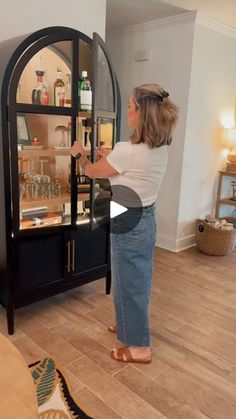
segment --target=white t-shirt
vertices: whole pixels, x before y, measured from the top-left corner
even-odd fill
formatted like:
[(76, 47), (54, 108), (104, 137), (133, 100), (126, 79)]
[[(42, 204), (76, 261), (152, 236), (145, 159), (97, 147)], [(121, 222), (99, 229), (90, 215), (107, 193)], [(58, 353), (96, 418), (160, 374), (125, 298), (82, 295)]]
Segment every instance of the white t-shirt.
[[(120, 185), (128, 187), (138, 194), (143, 206), (148, 206), (155, 202), (164, 176), (167, 168), (167, 162), (168, 158), (167, 151), (167, 146), (156, 147), (151, 150), (146, 143), (134, 144), (130, 141), (121, 141), (116, 144), (111, 152), (107, 157), (108, 162), (119, 174), (109, 178), (112, 187), (114, 185)], [(127, 206), (137, 206), (134, 204), (125, 202)]]

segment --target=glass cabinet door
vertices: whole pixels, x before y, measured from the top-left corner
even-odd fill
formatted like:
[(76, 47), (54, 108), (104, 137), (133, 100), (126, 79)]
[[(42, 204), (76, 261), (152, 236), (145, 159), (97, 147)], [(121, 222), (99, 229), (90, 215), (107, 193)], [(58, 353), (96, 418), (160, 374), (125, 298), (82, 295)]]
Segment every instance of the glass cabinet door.
[(91, 118), (92, 106), (93, 91), (92, 78), (92, 46), (82, 39), (79, 39), (78, 52), (78, 107), (80, 114), (81, 112), (85, 113), (85, 117)]
[(108, 111), (115, 112), (115, 106), (113, 90), (113, 82), (111, 74), (111, 70), (108, 61), (102, 48), (99, 44), (98, 46), (97, 55), (97, 75), (96, 102), (96, 106), (99, 110), (104, 111)]
[[(93, 61), (94, 65), (93, 72), (93, 86), (94, 90), (93, 105), (93, 136), (92, 159), (96, 160), (96, 147), (104, 147), (109, 153), (114, 146), (116, 135), (117, 103), (116, 79), (103, 41), (98, 34), (95, 33), (93, 40)], [(108, 221), (109, 217), (108, 211), (111, 194), (109, 179), (94, 179), (94, 189), (92, 195), (92, 205), (91, 218), (92, 228), (95, 227), (96, 221), (104, 218), (104, 222)], [(96, 185), (98, 185), (99, 193), (96, 190)]]
[(31, 46), (24, 54), (17, 64), (17, 73), (19, 77), (16, 81), (17, 85), (15, 98), (11, 97), (10, 125), (12, 148), (12, 165), (14, 173), (14, 178), (12, 182), (14, 226), (16, 230), (26, 230), (36, 228), (56, 226), (66, 224), (71, 224), (72, 220), (71, 201), (71, 157), (69, 153), (71, 142), (73, 122), (72, 111), (73, 107), (72, 94), (73, 40), (51, 42), (48, 46), (46, 42), (50, 39), (44, 39)]
[(67, 116), (48, 115), (44, 115), (25, 113), (17, 113), (17, 147), (18, 161), (19, 197), (19, 227), (21, 230), (38, 227), (43, 227), (71, 223), (71, 158), (69, 152), (71, 141), (71, 118)]
[[(91, 194), (95, 198), (100, 195), (103, 189), (109, 187), (109, 183), (108, 179), (95, 179), (94, 181), (85, 175), (78, 159), (76, 165), (77, 189), (77, 224), (89, 223), (92, 211), (90, 211), (91, 203)], [(104, 147), (108, 152), (112, 150), (114, 142), (115, 126), (115, 120), (107, 118), (97, 118), (96, 131), (96, 136), (95, 134), (96, 141), (95, 148)], [(86, 115), (80, 115), (77, 120), (77, 139), (87, 152), (87, 157), (92, 161), (92, 149), (91, 145), (93, 140), (92, 133), (92, 118), (86, 118)], [(94, 160), (98, 157), (96, 155)]]
[[(85, 175), (80, 163), (79, 158), (76, 162), (76, 169), (75, 167), (76, 175), (76, 183), (77, 191), (76, 196), (77, 204), (76, 225), (84, 224), (88, 224), (90, 220), (91, 187), (92, 181)], [(91, 112), (86, 113), (86, 112), (83, 113), (79, 112), (79, 115), (76, 121), (76, 139), (83, 147), (87, 153), (87, 157), (91, 160)]]
[(27, 63), (22, 73), (17, 87), (16, 98), (17, 103), (66, 107), (71, 107), (72, 101), (72, 79), (71, 75), (72, 61), (72, 41), (60, 41), (39, 50)]
[[(91, 141), (92, 123), (91, 125), (92, 117), (92, 94), (93, 96), (91, 79), (92, 73), (92, 48), (90, 44), (83, 39), (78, 39), (78, 61), (77, 66), (78, 72), (77, 76), (76, 89), (78, 96), (78, 107), (77, 111), (75, 139), (85, 148), (89, 159), (91, 159)], [(76, 204), (74, 207), (76, 210), (75, 222), (77, 225), (84, 224), (88, 224), (90, 220), (91, 186), (91, 180), (84, 174), (78, 159), (75, 164), (75, 184), (76, 192), (72, 199), (76, 199)]]
[(93, 134), (94, 148), (101, 145), (109, 149), (113, 148), (116, 135), (117, 104), (117, 84), (116, 77), (112, 69), (106, 50), (105, 44), (98, 34), (94, 34), (93, 45), (93, 60), (94, 64), (93, 73), (93, 86), (94, 90), (93, 103), (93, 123), (94, 127)]

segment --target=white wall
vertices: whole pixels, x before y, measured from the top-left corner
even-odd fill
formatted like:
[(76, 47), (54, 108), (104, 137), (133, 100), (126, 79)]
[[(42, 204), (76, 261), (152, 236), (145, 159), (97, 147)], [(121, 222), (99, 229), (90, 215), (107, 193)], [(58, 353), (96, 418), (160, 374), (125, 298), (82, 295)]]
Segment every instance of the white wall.
[[(193, 55), (189, 102), (186, 131), (180, 200), (177, 241), (181, 244), (189, 236), (194, 236), (194, 219), (204, 217), (209, 213), (214, 213), (215, 205), (215, 197), (218, 174), (218, 170), (224, 168), (225, 157), (221, 142), (222, 136), (222, 123), (221, 119), (224, 113), (228, 111), (233, 114), (236, 95), (236, 39), (196, 23), (195, 29)], [(225, 192), (228, 196), (231, 191), (228, 177), (225, 187)], [(231, 214), (233, 207), (222, 208), (222, 216), (227, 211)]]
[[(236, 31), (216, 22), (200, 13), (191, 12), (182, 15), (124, 29), (116, 33), (112, 32), (107, 34), (107, 40), (115, 69), (120, 83), (123, 107), (122, 136), (127, 137), (129, 132), (127, 128), (125, 111), (128, 98), (134, 86), (146, 82), (157, 82), (170, 92), (172, 98), (180, 107), (180, 117), (171, 147), (169, 149), (169, 162), (168, 171), (158, 198), (158, 245), (169, 250), (178, 251), (194, 244), (194, 220), (214, 212), (218, 171), (223, 168), (226, 160), (225, 150), (222, 149), (222, 117), (225, 112), (230, 112), (232, 117), (234, 111), (236, 86)], [(152, 59), (146, 62), (134, 62), (134, 51), (143, 49), (151, 49)], [(223, 192), (227, 197), (231, 193), (229, 179), (224, 182)], [(226, 207), (221, 210), (222, 215), (231, 213), (234, 207)]]
[[(186, 14), (182, 18), (178, 17), (174, 19), (162, 19), (150, 24), (138, 25), (133, 29), (107, 33), (106, 40), (120, 86), (122, 99), (122, 137), (127, 138), (129, 134), (126, 122), (126, 111), (128, 98), (132, 91), (133, 87), (146, 82), (158, 83), (170, 92), (171, 98), (179, 105), (181, 110), (179, 122), (173, 138), (173, 142), (169, 150), (169, 160), (168, 171), (158, 197), (158, 245), (174, 250), (176, 242), (180, 191), (185, 133), (189, 91), (193, 44), (194, 23), (193, 19), (186, 19)], [(151, 60), (146, 62), (134, 62), (134, 51), (147, 48), (151, 50)]]
[(81, 31), (89, 36), (94, 32), (99, 33), (104, 39), (105, 33), (106, 5), (106, 0), (71, 0), (67, 1), (61, 0), (41, 0), (37, 3), (31, 0), (25, 0), (21, 1), (13, 0), (1, 1), (0, 26), (0, 42), (6, 39), (14, 37), (18, 35), (30, 33), (47, 26), (67, 26)]

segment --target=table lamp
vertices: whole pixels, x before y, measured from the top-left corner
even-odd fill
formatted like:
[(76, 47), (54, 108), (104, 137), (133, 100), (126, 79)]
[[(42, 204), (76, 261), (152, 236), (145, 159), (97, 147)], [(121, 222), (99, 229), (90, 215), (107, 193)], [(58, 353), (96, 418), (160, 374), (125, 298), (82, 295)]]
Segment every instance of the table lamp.
[(228, 153), (226, 165), (226, 170), (228, 171), (232, 171), (236, 172), (236, 129), (234, 126), (233, 128), (229, 128), (225, 129), (224, 138), (224, 147), (227, 148), (228, 148), (229, 152)]
[(69, 134), (69, 127), (67, 127), (63, 125), (60, 125), (56, 126), (55, 130), (56, 132), (60, 132), (61, 134), (61, 138), (59, 143), (59, 147), (65, 147), (69, 148), (69, 139), (68, 137), (66, 142), (65, 137), (65, 133)]

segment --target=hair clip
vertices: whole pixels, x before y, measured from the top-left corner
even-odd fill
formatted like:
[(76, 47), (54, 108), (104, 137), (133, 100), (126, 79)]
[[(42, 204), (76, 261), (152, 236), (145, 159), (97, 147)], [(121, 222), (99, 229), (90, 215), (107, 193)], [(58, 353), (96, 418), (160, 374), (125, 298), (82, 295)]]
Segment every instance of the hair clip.
[(161, 93), (161, 97), (164, 98), (168, 97), (169, 95), (170, 94), (166, 91), (164, 91)]

